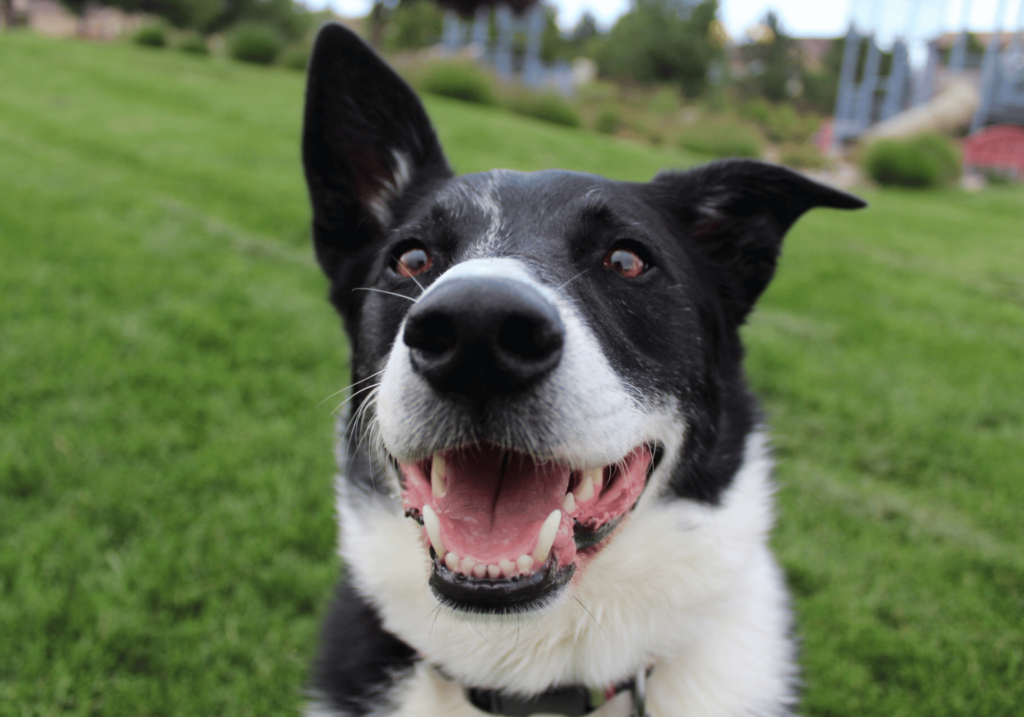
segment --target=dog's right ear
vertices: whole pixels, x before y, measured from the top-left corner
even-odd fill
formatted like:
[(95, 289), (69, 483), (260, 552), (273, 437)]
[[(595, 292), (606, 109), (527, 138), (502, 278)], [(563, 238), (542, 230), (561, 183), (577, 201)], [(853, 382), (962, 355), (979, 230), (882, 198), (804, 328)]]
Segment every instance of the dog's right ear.
[[(313, 232), (318, 261), (333, 283), (343, 285), (358, 272), (391, 222), (404, 193), (422, 183), (453, 176), (424, 108), (412, 89), (364, 42), (344, 26), (334, 23), (323, 26), (317, 36), (309, 63), (302, 148), (305, 171), (313, 209)], [(348, 299), (338, 294), (335, 298), (343, 303)]]

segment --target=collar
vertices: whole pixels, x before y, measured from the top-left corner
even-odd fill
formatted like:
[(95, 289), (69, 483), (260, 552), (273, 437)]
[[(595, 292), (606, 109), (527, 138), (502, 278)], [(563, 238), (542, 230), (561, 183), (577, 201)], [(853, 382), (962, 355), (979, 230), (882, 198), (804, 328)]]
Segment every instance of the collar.
[(632, 693), (633, 712), (630, 717), (650, 717), (645, 710), (646, 692), (646, 681), (653, 667), (646, 667), (639, 670), (634, 678), (601, 690), (593, 690), (581, 685), (554, 688), (538, 695), (525, 698), (505, 694), (499, 691), (476, 688), (465, 688), (465, 695), (470, 704), (484, 712), (505, 717), (526, 717), (539, 713), (563, 715), (567, 717), (583, 717), (594, 712), (620, 693), (628, 691)]

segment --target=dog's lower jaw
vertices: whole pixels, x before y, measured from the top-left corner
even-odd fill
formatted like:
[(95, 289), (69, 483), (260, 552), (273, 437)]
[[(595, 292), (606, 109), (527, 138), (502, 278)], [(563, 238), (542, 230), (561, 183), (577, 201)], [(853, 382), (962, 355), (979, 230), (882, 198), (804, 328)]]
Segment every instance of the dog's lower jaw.
[[(711, 507), (685, 501), (642, 504), (622, 531), (601, 553), (566, 597), (541, 610), (507, 617), (469, 616), (439, 607), (427, 584), (430, 567), (417, 526), (389, 504), (342, 499), (343, 553), (356, 586), (374, 602), (386, 629), (414, 648), (423, 658), (411, 676), (394, 685), (398, 708), (383, 715), (476, 715), (461, 697), (464, 686), (502, 688), (522, 694), (537, 694), (557, 684), (607, 685), (618, 682), (644, 664), (655, 664), (649, 686), (649, 703), (653, 716), (784, 714), (793, 700), (794, 665), (787, 597), (782, 577), (766, 545), (772, 517), (770, 466), (760, 434), (748, 437), (745, 462), (719, 506)], [(448, 683), (426, 665), (440, 665), (455, 681)], [(595, 714), (615, 717), (614, 704)]]

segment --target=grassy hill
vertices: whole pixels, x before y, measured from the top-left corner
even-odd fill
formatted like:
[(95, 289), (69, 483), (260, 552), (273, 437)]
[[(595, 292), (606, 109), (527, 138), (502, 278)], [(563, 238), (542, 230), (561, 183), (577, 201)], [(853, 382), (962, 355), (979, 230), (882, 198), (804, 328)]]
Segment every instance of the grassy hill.
[[(296, 713), (319, 619), (337, 575), (331, 495), (333, 393), (346, 386), (346, 349), (308, 245), (308, 212), (297, 154), (303, 78), (296, 74), (125, 46), (103, 46), (0, 33), (0, 588), (0, 715), (263, 715)], [(778, 278), (746, 330), (752, 381), (765, 400), (779, 461), (780, 520), (775, 543), (793, 588), (800, 622), (808, 715), (1017, 715), (1024, 700), (1024, 484), (1020, 469), (1024, 440), (1024, 191), (1009, 188), (971, 195), (959, 192), (871, 194), (872, 209), (855, 214), (814, 211), (791, 232)], [(435, 98), (426, 104), (459, 171), (558, 166), (637, 180), (697, 158), (555, 127)]]

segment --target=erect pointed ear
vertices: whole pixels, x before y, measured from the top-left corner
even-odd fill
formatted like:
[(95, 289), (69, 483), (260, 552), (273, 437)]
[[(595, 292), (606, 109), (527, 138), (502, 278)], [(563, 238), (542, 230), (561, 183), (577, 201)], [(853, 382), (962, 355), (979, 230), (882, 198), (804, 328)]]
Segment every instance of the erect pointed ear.
[(313, 209), (314, 239), (318, 258), (325, 272), (335, 282), (343, 281), (355, 268), (342, 265), (365, 254), (390, 226), (404, 193), (421, 183), (453, 176), (425, 111), (413, 90), (368, 46), (344, 25), (326, 24), (317, 35), (309, 64), (303, 136), (303, 161)]
[(803, 213), (815, 207), (854, 209), (865, 207), (866, 203), (857, 197), (821, 184), (783, 167), (750, 160), (724, 160), (683, 173), (662, 173), (651, 182), (652, 198), (671, 219), (673, 227), (713, 277), (727, 310), (738, 326), (743, 322), (773, 276), (784, 235)]

